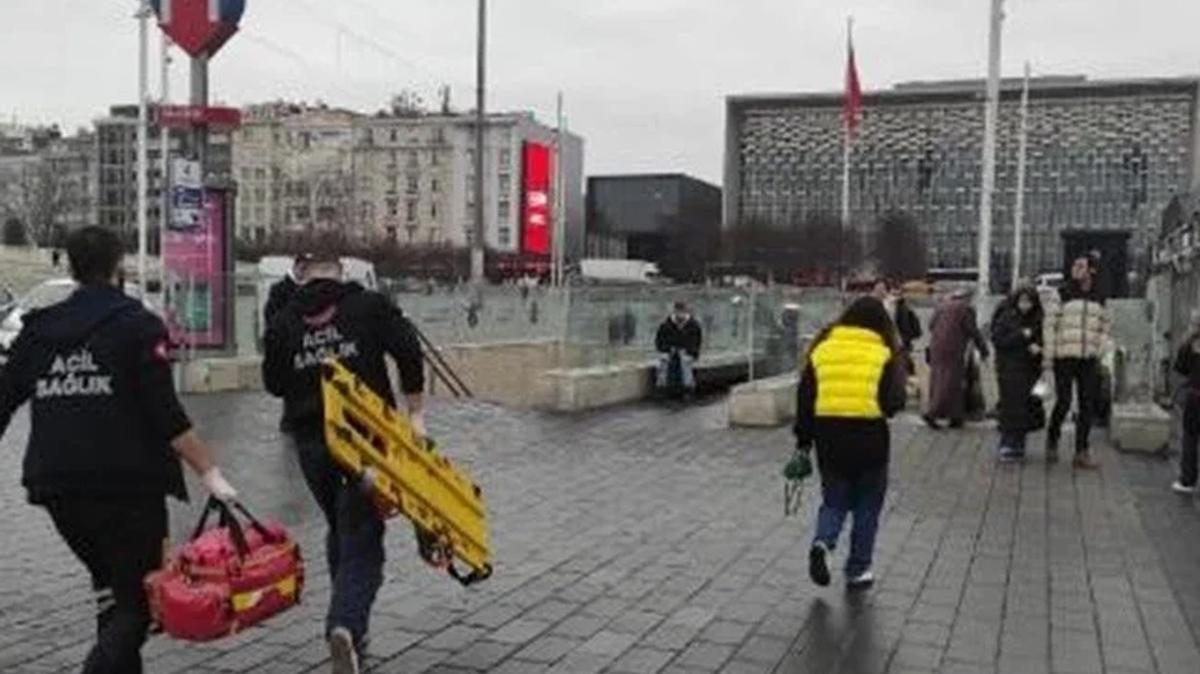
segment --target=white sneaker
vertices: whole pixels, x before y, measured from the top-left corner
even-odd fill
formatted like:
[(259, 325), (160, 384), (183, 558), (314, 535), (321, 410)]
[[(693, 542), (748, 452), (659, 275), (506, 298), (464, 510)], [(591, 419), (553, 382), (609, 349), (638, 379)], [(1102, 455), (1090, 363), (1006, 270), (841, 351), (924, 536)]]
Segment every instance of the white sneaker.
[(872, 587), (875, 581), (875, 578), (871, 570), (866, 570), (860, 574), (847, 579), (847, 588), (851, 590), (863, 590)]
[(359, 674), (360, 670), (358, 657), (351, 633), (346, 628), (336, 627), (331, 632), (329, 640), (333, 674)]
[(1182, 483), (1181, 481), (1177, 480), (1172, 485), (1172, 490), (1176, 493), (1186, 495), (1192, 495), (1197, 492), (1197, 488), (1195, 485), (1189, 486)]

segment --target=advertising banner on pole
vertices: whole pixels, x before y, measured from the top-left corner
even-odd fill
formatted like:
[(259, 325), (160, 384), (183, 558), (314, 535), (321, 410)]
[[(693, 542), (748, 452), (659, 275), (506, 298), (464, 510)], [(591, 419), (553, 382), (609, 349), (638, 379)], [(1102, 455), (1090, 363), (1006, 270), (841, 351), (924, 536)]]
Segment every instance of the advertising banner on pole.
[(553, 155), (550, 146), (532, 142), (525, 142), (523, 149), (523, 175), (521, 251), (523, 254), (540, 256), (549, 255), (551, 248), (551, 223), (553, 215), (550, 199), (550, 191)]
[(226, 193), (222, 190), (197, 188), (189, 185), (187, 167), (182, 167), (182, 173), (176, 173), (172, 188), (172, 206), (168, 229), (164, 232), (162, 244), (166, 317), (172, 338), (179, 345), (192, 348), (221, 349), (226, 347), (226, 285), (229, 281), (225, 241)]

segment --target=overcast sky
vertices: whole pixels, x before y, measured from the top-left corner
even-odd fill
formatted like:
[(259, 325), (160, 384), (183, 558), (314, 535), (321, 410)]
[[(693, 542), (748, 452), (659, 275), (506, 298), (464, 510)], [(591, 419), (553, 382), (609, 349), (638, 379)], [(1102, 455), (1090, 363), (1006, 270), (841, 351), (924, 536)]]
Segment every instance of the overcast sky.
[[(989, 0), (491, 0), (491, 109), (531, 109), (553, 124), (555, 93), (564, 90), (571, 127), (586, 138), (588, 173), (686, 171), (719, 183), (721, 176), (725, 96), (732, 93), (841, 89), (844, 68), (846, 15), (856, 17), (855, 40), (865, 89), (881, 88), (905, 80), (980, 76), (984, 71)], [(456, 108), (474, 105), (474, 0), (249, 0), (242, 30), (215, 60), (212, 73), (213, 99), (237, 105), (274, 99), (313, 100), (369, 111), (380, 108), (393, 92), (411, 87), (432, 101), (439, 83), (451, 84)], [(71, 127), (89, 123), (111, 103), (136, 99), (136, 0), (5, 0), (0, 26), (0, 116), (31, 122), (59, 122)], [(1200, 74), (1200, 2), (1173, 0), (1007, 0), (1005, 75), (1017, 75), (1028, 58), (1039, 73), (1081, 73), (1096, 77)], [(173, 91), (185, 92), (186, 68), (180, 60), (174, 68)], [(157, 32), (153, 33), (152, 87), (157, 92)]]

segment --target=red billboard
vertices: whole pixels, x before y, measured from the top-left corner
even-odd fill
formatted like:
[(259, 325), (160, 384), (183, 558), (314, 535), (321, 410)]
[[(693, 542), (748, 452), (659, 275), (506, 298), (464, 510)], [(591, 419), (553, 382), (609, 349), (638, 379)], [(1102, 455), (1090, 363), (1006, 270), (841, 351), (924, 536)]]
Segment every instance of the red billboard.
[(523, 149), (523, 179), (521, 252), (530, 255), (549, 255), (551, 251), (552, 232), (551, 227), (553, 213), (550, 198), (553, 155), (550, 146), (532, 142), (525, 142)]

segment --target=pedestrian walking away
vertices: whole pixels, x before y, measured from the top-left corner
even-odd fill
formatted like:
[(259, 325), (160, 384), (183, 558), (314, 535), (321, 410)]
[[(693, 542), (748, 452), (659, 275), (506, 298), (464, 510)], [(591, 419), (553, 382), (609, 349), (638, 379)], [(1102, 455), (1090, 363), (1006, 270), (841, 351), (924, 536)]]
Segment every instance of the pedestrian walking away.
[(123, 246), (114, 232), (91, 226), (73, 233), (67, 243), (68, 265), (79, 288), (63, 302), (27, 315), (7, 368), (0, 372), (0, 436), (5, 432), (16, 409), (30, 400), (31, 426), (21, 479), (31, 504), (46, 508), (61, 537), (90, 573), (96, 602), (97, 640), (85, 659), (84, 674), (138, 674), (144, 670), (140, 653), (152, 621), (142, 579), (162, 565), (162, 551), (168, 528), (165, 498), (187, 499), (179, 458), (199, 474), (205, 487), (217, 498), (230, 502), (238, 496), (215, 465), (210, 448), (199, 438), (177, 398), (170, 369), (168, 336), (164, 324), (139, 302), (123, 294), (118, 278)]
[(1172, 485), (1173, 490), (1180, 494), (1190, 495), (1196, 493), (1198, 476), (1198, 446), (1200, 446), (1200, 328), (1198, 315), (1193, 317), (1193, 330), (1178, 350), (1174, 364), (1174, 371), (1185, 378), (1179, 396), (1182, 412), (1182, 440), (1179, 479)]
[(305, 480), (327, 522), (326, 555), (332, 586), (325, 630), (336, 674), (352, 674), (359, 671), (359, 664), (367, 642), (371, 610), (383, 579), (385, 523), (367, 494), (366, 487), (336, 466), (325, 443), (319, 366), (328, 359), (338, 359), (392, 406), (396, 405), (384, 356), (395, 359), (412, 424), (419, 436), (425, 436), (422, 348), (411, 324), (385, 296), (344, 280), (341, 263), (336, 256), (322, 250), (305, 256), (300, 290), (267, 330), (263, 368), (264, 382), (268, 392), (284, 399), (287, 421)]
[(876, 535), (887, 488), (891, 438), (887, 420), (904, 408), (906, 396), (906, 374), (899, 344), (884, 305), (874, 297), (862, 297), (850, 305), (842, 316), (816, 339), (800, 381), (795, 432), (798, 451), (809, 453), (815, 446), (822, 487), (822, 502), (809, 555), (810, 578), (820, 586), (830, 584), (829, 557), (837, 546), (847, 516), (853, 515), (849, 553), (844, 566), (848, 589), (870, 588), (874, 581), (872, 565)]
[(1053, 367), (1056, 399), (1047, 434), (1046, 456), (1049, 462), (1057, 461), (1063, 423), (1070, 411), (1073, 391), (1077, 400), (1074, 468), (1093, 469), (1099, 467), (1090, 450), (1090, 430), (1101, 383), (1100, 358), (1111, 348), (1110, 321), (1104, 299), (1096, 286), (1097, 262), (1093, 256), (1083, 255), (1073, 262), (1070, 282), (1060, 290), (1059, 303), (1047, 313), (1044, 331), (1045, 357)]
[(998, 424), (1000, 435), (999, 458), (1004, 461), (1019, 460), (1025, 458), (1027, 434), (1044, 427), (1046, 420), (1042, 401), (1032, 393), (1042, 373), (1043, 328), (1044, 314), (1038, 294), (1034, 288), (1025, 287), (1019, 289), (997, 307), (991, 322), (991, 338), (995, 353), (995, 368), (999, 393)]
[(967, 416), (969, 349), (973, 346), (985, 361), (989, 356), (989, 349), (978, 327), (975, 309), (971, 306), (969, 290), (959, 290), (936, 309), (930, 323), (930, 340), (927, 357), (930, 370), (929, 401), (923, 419), (931, 428), (940, 429), (940, 420), (948, 419), (952, 428), (962, 427)]

